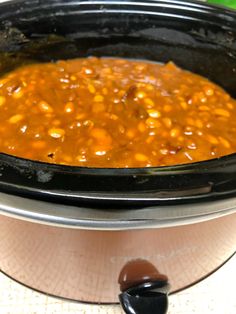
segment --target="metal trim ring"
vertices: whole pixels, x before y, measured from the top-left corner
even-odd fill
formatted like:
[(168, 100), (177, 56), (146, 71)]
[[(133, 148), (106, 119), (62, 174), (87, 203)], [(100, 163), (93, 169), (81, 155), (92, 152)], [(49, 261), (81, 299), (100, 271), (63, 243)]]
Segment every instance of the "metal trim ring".
[(0, 193), (0, 214), (23, 220), (44, 224), (68, 228), (95, 230), (118, 230), (143, 229), (171, 227), (202, 222), (217, 218), (231, 214), (236, 213), (236, 197), (225, 200), (220, 200), (202, 203), (174, 205), (168, 206), (155, 206), (138, 209), (133, 208), (131, 209), (87, 208), (78, 206), (71, 206), (30, 199), (3, 193)]

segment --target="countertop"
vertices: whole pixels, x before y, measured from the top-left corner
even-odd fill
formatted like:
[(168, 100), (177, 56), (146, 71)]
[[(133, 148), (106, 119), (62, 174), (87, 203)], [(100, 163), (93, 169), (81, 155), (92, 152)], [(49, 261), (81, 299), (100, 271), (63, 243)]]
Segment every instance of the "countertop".
[[(170, 302), (168, 314), (206, 314), (210, 313), (219, 314), (236, 314), (236, 296), (235, 292), (236, 278), (236, 255), (217, 271), (206, 279), (190, 288), (176, 294), (170, 296)], [(86, 313), (93, 314), (122, 314), (123, 312), (119, 305), (89, 305), (66, 301), (41, 294), (23, 286), (4, 275), (0, 272), (0, 313), (3, 314), (75, 314), (82, 314)]]

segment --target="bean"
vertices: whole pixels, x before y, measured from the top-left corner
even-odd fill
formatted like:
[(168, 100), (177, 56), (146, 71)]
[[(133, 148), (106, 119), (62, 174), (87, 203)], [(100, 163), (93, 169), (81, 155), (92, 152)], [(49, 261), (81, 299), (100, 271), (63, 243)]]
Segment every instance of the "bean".
[(211, 109), (207, 106), (200, 106), (197, 108), (201, 111), (208, 111)]
[(24, 117), (22, 114), (18, 114), (14, 115), (8, 120), (11, 124), (15, 124), (21, 121)]
[(46, 147), (46, 142), (44, 141), (35, 141), (32, 143), (32, 147), (35, 149), (42, 149)]
[(164, 148), (162, 149), (160, 149), (160, 153), (163, 155), (167, 155), (169, 153), (168, 149)]
[(86, 114), (82, 112), (80, 113), (79, 113), (76, 115), (76, 119), (79, 120), (84, 119), (86, 116)]
[(148, 160), (148, 157), (145, 155), (141, 153), (136, 153), (135, 156), (134, 156), (137, 161), (143, 162)]
[(91, 68), (86, 68), (85, 67), (84, 72), (86, 75), (90, 75), (94, 73), (93, 69)]
[(112, 69), (108, 67), (109, 68), (105, 68), (101, 70), (101, 74), (106, 74), (104, 75), (108, 74), (111, 74), (112, 73)]
[(221, 116), (229, 118), (230, 116), (230, 115), (229, 111), (226, 110), (221, 108), (217, 108), (213, 110), (213, 113), (219, 116)]
[(150, 84), (146, 84), (146, 90), (151, 91), (155, 90), (154, 89), (154, 86)]
[(138, 125), (138, 130), (142, 133), (146, 131), (146, 126), (144, 122), (140, 122)]
[(157, 118), (161, 117), (161, 113), (157, 110), (153, 109), (148, 109), (147, 111), (149, 116), (152, 118)]
[(193, 150), (197, 149), (197, 147), (196, 143), (192, 142), (188, 144), (187, 147), (189, 149)]
[[(230, 99), (230, 96), (227, 94), (223, 94), (225, 95), (222, 95), (225, 103), (226, 102)], [(220, 94), (219, 93), (219, 95), (220, 95)]]
[(170, 118), (165, 117), (165, 118), (162, 119), (163, 122), (167, 128), (170, 128), (172, 126), (172, 122)]
[(89, 84), (88, 87), (89, 92), (93, 94), (97, 91), (96, 90), (95, 87), (91, 84)]
[(188, 99), (187, 103), (189, 104), (187, 105), (192, 105), (193, 101), (193, 99), (191, 97), (190, 99)]
[(98, 151), (95, 146), (95, 155), (99, 156), (103, 156), (106, 155), (107, 151), (105, 150), (100, 150), (98, 147)]
[(82, 162), (82, 163), (87, 161), (86, 157), (83, 155), (78, 155), (76, 158), (77, 161)]
[(222, 137), (218, 137), (220, 141), (223, 145), (225, 147), (229, 149), (230, 147), (231, 149), (231, 143), (230, 145), (229, 141)]
[(151, 129), (153, 130), (149, 131), (148, 135), (149, 133), (149, 136), (153, 137), (153, 136), (157, 135), (157, 131), (155, 129)]
[(135, 66), (135, 69), (139, 70), (137, 71), (142, 71), (146, 69), (147, 65), (141, 64), (139, 64)]
[(106, 108), (104, 104), (100, 102), (96, 103), (94, 103), (92, 107), (92, 111), (95, 113), (97, 113), (105, 111)]
[(9, 80), (9, 78), (7, 79), (1, 79), (0, 82), (0, 87), (1, 87), (6, 84)]
[(128, 129), (126, 132), (126, 136), (131, 139), (135, 137), (136, 135), (136, 129), (134, 128), (135, 129), (130, 128), (132, 129)]
[(140, 99), (143, 99), (146, 95), (147, 94), (143, 91), (140, 91), (136, 92), (136, 97)]
[(112, 120), (114, 120), (114, 121), (119, 119), (119, 117), (115, 114), (106, 112), (104, 115), (106, 117)]
[(65, 130), (60, 128), (52, 128), (48, 130), (48, 134), (52, 137), (56, 139), (58, 139), (64, 136), (65, 134)]
[(189, 126), (188, 125), (185, 129), (184, 134), (188, 136), (192, 135), (193, 133), (193, 128)]
[(38, 139), (42, 136), (38, 133), (36, 133), (35, 135), (34, 133), (34, 138)]
[(208, 134), (207, 133), (206, 138), (209, 142), (210, 143), (214, 145), (220, 144), (219, 143), (219, 142), (216, 137), (210, 134)]
[(6, 101), (6, 97), (2, 96), (0, 96), (0, 107), (3, 106)]
[(70, 113), (74, 112), (74, 104), (72, 102), (68, 102), (65, 106), (64, 110), (66, 113)]
[(193, 118), (189, 117), (186, 119), (187, 124), (191, 126), (195, 126), (195, 120)]
[(171, 111), (172, 111), (172, 106), (170, 105), (164, 105), (163, 110), (165, 110), (163, 111), (167, 113)]
[(200, 119), (196, 119), (195, 122), (195, 126), (198, 128), (203, 128), (203, 124), (201, 120)]
[(196, 133), (198, 136), (202, 136), (203, 134), (203, 132), (199, 130), (197, 130)]
[(184, 110), (187, 110), (188, 106), (189, 105), (185, 102), (183, 101), (182, 100), (180, 104), (181, 106)]
[(96, 95), (94, 98), (94, 101), (97, 102), (103, 102), (104, 100), (104, 96), (100, 95)]
[(90, 128), (94, 126), (94, 122), (91, 120), (85, 120), (83, 123), (83, 125), (89, 128)]
[(23, 96), (23, 92), (21, 88), (18, 88), (17, 91), (16, 89), (12, 95), (13, 98), (18, 99), (22, 97)]
[(68, 164), (72, 162), (73, 160), (71, 156), (67, 155), (63, 155), (61, 156), (64, 161)]
[(94, 127), (91, 131), (90, 133), (92, 137), (98, 140), (101, 140), (108, 143), (109, 141), (109, 144), (112, 140), (111, 141), (111, 136), (109, 134), (106, 130), (102, 128)]
[(118, 98), (114, 98), (113, 101), (114, 104), (116, 104), (120, 103), (120, 99)]
[(161, 123), (156, 119), (151, 117), (147, 119), (146, 122), (147, 126), (150, 128), (157, 128), (161, 127)]
[(149, 136), (146, 140), (146, 143), (151, 144), (153, 142), (154, 138), (153, 136)]
[(229, 109), (233, 109), (234, 108), (233, 104), (228, 102), (227, 104), (226, 104)]
[(53, 126), (57, 126), (56, 127), (61, 125), (61, 121), (58, 119), (56, 119), (51, 122)]
[(119, 125), (118, 128), (119, 132), (122, 134), (126, 133), (125, 132), (125, 127), (123, 125)]
[(117, 59), (116, 58), (115, 63), (119, 65), (121, 64), (122, 65), (126, 64), (126, 60), (122, 59)]
[(103, 88), (102, 91), (103, 95), (107, 95), (108, 93), (108, 89), (107, 88)]
[(118, 92), (118, 96), (123, 99), (123, 98), (126, 94), (126, 91), (125, 90), (121, 90)]
[(148, 98), (145, 98), (144, 101), (145, 106), (146, 104), (146, 108), (148, 108), (149, 109), (154, 107), (154, 103), (152, 99)]
[(7, 150), (14, 151), (16, 147), (14, 145), (10, 145), (6, 147), (9, 149)]
[(177, 128), (173, 128), (170, 132), (170, 136), (175, 138), (179, 136), (180, 134), (180, 130)]
[(211, 96), (214, 95), (214, 91), (211, 87), (205, 86), (204, 89), (205, 93), (207, 96)]
[(52, 113), (53, 111), (52, 107), (46, 102), (44, 101), (40, 101), (38, 104), (38, 106), (40, 110), (41, 111), (47, 113)]
[(60, 81), (61, 82), (67, 84), (69, 83), (69, 80), (65, 78), (61, 78)]

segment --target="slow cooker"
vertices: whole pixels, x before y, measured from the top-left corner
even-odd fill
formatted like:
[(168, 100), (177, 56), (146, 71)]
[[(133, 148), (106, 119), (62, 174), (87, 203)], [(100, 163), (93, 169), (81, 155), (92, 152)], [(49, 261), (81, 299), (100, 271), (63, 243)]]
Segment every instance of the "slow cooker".
[[(73, 300), (94, 303), (115, 303), (120, 300), (126, 313), (153, 313), (153, 308), (158, 313), (166, 313), (169, 293), (174, 293), (201, 280), (216, 270), (234, 254), (236, 245), (236, 154), (198, 163), (168, 167), (127, 169), (105, 169), (85, 168), (48, 164), (0, 154), (0, 268), (2, 272), (29, 287), (48, 294)], [(169, 0), (128, 1), (114, 0), (83, 1), (75, 0), (41, 0), (25, 1), (19, 0), (0, 4), (0, 73), (3, 74), (23, 64), (87, 56), (112, 56), (162, 62), (173, 61), (183, 68), (202, 75), (217, 83), (236, 98), (236, 13), (230, 10), (197, 2)]]

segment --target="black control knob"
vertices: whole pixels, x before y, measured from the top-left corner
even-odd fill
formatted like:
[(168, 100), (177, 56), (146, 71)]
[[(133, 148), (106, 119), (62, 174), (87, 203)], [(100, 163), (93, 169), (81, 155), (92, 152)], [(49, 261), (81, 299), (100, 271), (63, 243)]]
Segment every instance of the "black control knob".
[(167, 313), (168, 307), (168, 295), (170, 287), (167, 276), (160, 273), (159, 272), (154, 265), (147, 261), (139, 259), (139, 260), (130, 261), (124, 266), (120, 274), (119, 278), (120, 288), (122, 293), (119, 295), (119, 299), (122, 306), (126, 314), (163, 314)]
[(168, 298), (169, 284), (166, 282), (155, 281), (157, 282), (153, 282), (145, 283), (129, 289), (119, 295), (120, 302), (126, 314), (163, 314), (167, 313), (168, 307)]

